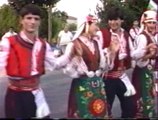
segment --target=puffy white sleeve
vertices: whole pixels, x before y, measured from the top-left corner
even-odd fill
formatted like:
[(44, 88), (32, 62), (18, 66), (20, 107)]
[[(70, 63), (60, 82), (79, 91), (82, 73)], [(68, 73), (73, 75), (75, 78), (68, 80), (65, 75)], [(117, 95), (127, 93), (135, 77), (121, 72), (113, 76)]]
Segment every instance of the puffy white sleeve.
[[(96, 40), (98, 44), (100, 56), (100, 60), (99, 67), (104, 70), (108, 70), (110, 65), (109, 58), (110, 57), (108, 53), (108, 51), (102, 49), (102, 42), (98, 40), (100, 40), (101, 39), (97, 40)], [(101, 37), (100, 35), (99, 39)]]
[(58, 57), (56, 57), (49, 44), (46, 44), (46, 48), (45, 61), (45, 65), (47, 70), (51, 70), (51, 71), (55, 69), (59, 69), (66, 66), (70, 61), (71, 57), (71, 53), (73, 48), (73, 44), (72, 42), (68, 44), (66, 48), (65, 52), (62, 56)]
[(96, 33), (99, 38), (99, 42), (98, 42), (101, 46), (102, 48), (103, 46), (103, 38), (102, 33), (103, 32), (99, 31)]
[(7, 64), (7, 59), (9, 54), (10, 46), (9, 40), (7, 38), (3, 38), (0, 42), (0, 71), (5, 69), (5, 68)]
[[(136, 46), (135, 46), (133, 41), (132, 40), (130, 36), (128, 39), (129, 47), (130, 51), (133, 51), (134, 51)], [(132, 56), (132, 54), (129, 55)], [(130, 53), (131, 53), (132, 52), (130, 52)]]
[(134, 29), (130, 29), (129, 33), (134, 40), (136, 37), (136, 33), (135, 35)]
[(145, 55), (146, 51), (145, 49), (147, 45), (147, 39), (142, 33), (141, 36), (140, 34), (136, 40), (136, 47), (131, 53), (131, 57), (136, 60), (139, 59)]

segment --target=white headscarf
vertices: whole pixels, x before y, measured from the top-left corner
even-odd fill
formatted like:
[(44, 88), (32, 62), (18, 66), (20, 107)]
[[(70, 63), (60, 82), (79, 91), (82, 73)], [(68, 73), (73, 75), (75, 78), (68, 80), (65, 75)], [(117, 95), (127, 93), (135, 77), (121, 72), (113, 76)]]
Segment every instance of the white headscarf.
[(144, 30), (144, 23), (151, 22), (157, 22), (157, 12), (153, 10), (148, 10), (144, 12), (141, 17), (140, 23), (140, 27), (139, 34)]
[(89, 16), (87, 16), (83, 19), (82, 19), (80, 23), (78, 23), (77, 27), (78, 25), (77, 31), (73, 38), (73, 40), (77, 39), (81, 34), (85, 27), (87, 33), (89, 29), (89, 22), (97, 22), (97, 18), (93, 16), (88, 15)]

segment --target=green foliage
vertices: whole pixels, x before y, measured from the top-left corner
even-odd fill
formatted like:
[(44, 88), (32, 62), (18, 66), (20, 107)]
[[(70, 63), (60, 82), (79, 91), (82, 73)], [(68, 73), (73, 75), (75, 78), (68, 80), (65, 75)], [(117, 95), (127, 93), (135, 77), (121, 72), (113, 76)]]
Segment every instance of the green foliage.
[(98, 16), (100, 17), (101, 21), (101, 27), (103, 27), (107, 26), (107, 13), (108, 9), (111, 9), (113, 7), (118, 7), (123, 10), (124, 16), (124, 20), (123, 29), (124, 27), (127, 31), (131, 27), (132, 23), (135, 19), (138, 19), (139, 20), (142, 14), (146, 9), (149, 2), (149, 0), (126, 0), (126, 2), (122, 3), (121, 0), (100, 0), (103, 4), (103, 9), (99, 8), (98, 6), (97, 10), (98, 8)]
[(13, 27), (15, 31), (18, 31), (19, 30), (18, 21), (19, 23), (18, 17), (9, 5), (4, 5), (0, 7), (0, 24), (1, 22), (0, 27), (1, 33), (0, 31), (0, 36), (1, 38), (3, 34), (8, 31), (11, 26)]
[(42, 8), (42, 16), (41, 23), (39, 31), (39, 36), (43, 38), (47, 38), (48, 34), (48, 13), (46, 9), (47, 8)]
[(68, 24), (69, 27), (69, 31), (76, 31), (77, 27), (78, 26), (74, 23)]
[(54, 18), (52, 21), (52, 38), (55, 38), (53, 39), (52, 39), (51, 43), (52, 43), (57, 41), (57, 37), (59, 32), (63, 27), (65, 23), (62, 22), (61, 19), (57, 18)]
[(52, 14), (52, 37), (53, 39), (49, 42), (53, 43), (57, 41), (57, 36), (60, 30), (63, 29), (64, 25), (65, 26), (67, 18), (68, 18), (67, 13), (56, 10), (56, 12), (55, 10)]
[(9, 4), (18, 12), (21, 8), (27, 4), (33, 3), (34, 4), (44, 7), (51, 5), (53, 6), (60, 0), (8, 0)]
[[(11, 7), (15, 10), (17, 14), (24, 5), (32, 3), (37, 5), (41, 7), (42, 13), (42, 19), (40, 28), (39, 35), (44, 38), (48, 38), (48, 11), (47, 9), (49, 5), (52, 5), (53, 8), (57, 2), (61, 0), (8, 0), (9, 3)], [(68, 15), (64, 12), (56, 11), (53, 13), (52, 14), (52, 37), (54, 38), (62, 28), (66, 22), (67, 16)]]
[(147, 5), (148, 7), (149, 0), (127, 0), (127, 5), (130, 7), (128, 8), (134, 11), (137, 18), (140, 18), (142, 14), (146, 9), (147, 11)]

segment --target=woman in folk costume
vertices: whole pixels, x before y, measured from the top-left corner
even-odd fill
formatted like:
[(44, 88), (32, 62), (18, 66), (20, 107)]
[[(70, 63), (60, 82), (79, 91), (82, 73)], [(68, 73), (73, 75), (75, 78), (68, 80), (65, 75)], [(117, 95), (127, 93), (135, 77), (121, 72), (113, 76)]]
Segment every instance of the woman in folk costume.
[(108, 49), (112, 52), (108, 52), (105, 56), (100, 45), (97, 41), (93, 39), (93, 37), (96, 33), (98, 29), (96, 18), (92, 16), (87, 16), (85, 20), (82, 23), (74, 37), (73, 41), (72, 42), (68, 44), (65, 54), (67, 54), (67, 51), (71, 51), (71, 61), (64, 69), (64, 73), (68, 74), (69, 76), (73, 78), (72, 82), (69, 96), (68, 111), (68, 117), (71, 118), (106, 118), (107, 116), (107, 111), (106, 94), (104, 90), (104, 84), (100, 76), (102, 72), (109, 69), (110, 65), (108, 54), (109, 55), (113, 56), (117, 50), (119, 46), (115, 45), (115, 43), (112, 43), (110, 48)]
[[(140, 29), (139, 25), (139, 21), (138, 20), (134, 20), (133, 23), (133, 25), (129, 31), (129, 33), (132, 39), (134, 47), (137, 46), (135, 44), (135, 40), (136, 40), (139, 33), (139, 29)], [(132, 60), (132, 67), (134, 68), (136, 64), (136, 61), (134, 60)]]
[(129, 31), (129, 33), (131, 36), (133, 40), (135, 40), (139, 32), (139, 28), (140, 30), (139, 25), (139, 24), (138, 20), (134, 20), (133, 23), (133, 25)]
[(154, 106), (154, 93), (155, 95), (153, 76), (153, 68), (155, 61), (156, 51), (157, 49), (155, 35), (157, 19), (157, 14), (155, 11), (149, 10), (144, 12), (141, 18), (141, 30), (136, 41), (137, 45), (136, 49), (132, 52), (132, 57), (137, 61), (136, 66), (133, 72), (132, 81), (133, 79), (133, 84), (135, 87), (137, 92), (135, 96), (134, 95), (135, 111), (135, 115), (136, 117), (145, 118), (154, 117), (155, 113)]

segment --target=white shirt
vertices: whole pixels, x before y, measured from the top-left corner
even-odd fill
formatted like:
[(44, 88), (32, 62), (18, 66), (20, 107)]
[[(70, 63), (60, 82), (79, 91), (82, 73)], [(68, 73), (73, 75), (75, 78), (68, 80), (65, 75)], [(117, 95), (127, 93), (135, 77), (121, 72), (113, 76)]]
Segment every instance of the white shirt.
[(103, 46), (103, 36), (101, 31), (99, 31), (95, 34), (97, 35), (95, 36), (99, 38), (97, 39), (99, 43), (101, 46), (102, 48)]
[(9, 32), (11, 31), (7, 32), (2, 36), (2, 39), (8, 37), (18, 34), (14, 32)]
[[(73, 42), (70, 42), (66, 48), (64, 55), (58, 58), (56, 58), (49, 44), (47, 42), (46, 45), (45, 62), (45, 69), (50, 70), (59, 69), (66, 66), (67, 64), (71, 63), (71, 56), (72, 50), (74, 46)], [(8, 38), (5, 38), (1, 40), (0, 45), (0, 70), (6, 69), (5, 68), (7, 64), (7, 59), (9, 54), (10, 48), (10, 44)], [(41, 48), (42, 43), (41, 42), (37, 37), (35, 42), (34, 43), (32, 53), (32, 59), (31, 57), (32, 62), (31, 71), (31, 75), (35, 75), (39, 73), (38, 72), (36, 68), (37, 64), (36, 57)], [(105, 57), (103, 57), (103, 53), (101, 50), (101, 53), (100, 53), (102, 57), (101, 58), (100, 67), (105, 68), (107, 64), (106, 63)], [(21, 31), (20, 36), (27, 42), (32, 43), (30, 39), (28, 39), (26, 35), (22, 32)], [(90, 47), (91, 49), (91, 46), (87, 46), (88, 48)], [(93, 51), (92, 48), (91, 51)], [(81, 39), (84, 41), (82, 38)], [(80, 65), (79, 63), (78, 65)]]
[[(136, 40), (137, 46), (132, 52), (132, 55), (131, 55), (133, 59), (134, 59), (138, 62), (136, 64), (140, 67), (145, 67), (149, 62), (149, 58), (147, 61), (143, 61), (142, 63), (142, 59), (139, 58), (141, 58), (145, 55), (146, 51), (146, 49), (145, 49), (147, 45), (147, 39), (145, 35), (144, 34), (140, 34)], [(152, 37), (154, 38), (152, 39), (154, 43), (158, 43), (157, 39), (157, 35)]]
[(135, 40), (138, 35), (139, 31), (139, 27), (135, 28), (131, 28), (129, 32), (129, 33), (134, 40)]
[[(120, 44), (119, 55), (119, 60), (121, 60), (125, 58), (126, 56), (127, 58), (127, 49), (126, 48), (127, 44), (127, 40), (126, 42), (124, 34), (124, 30), (125, 29), (121, 28), (121, 32), (122, 32), (120, 36), (116, 33), (111, 30), (110, 31), (112, 35), (111, 38), (113, 40), (117, 39), (118, 40)], [(128, 42), (130, 50), (131, 52), (134, 48), (133, 43), (130, 37), (128, 37)]]
[[(61, 66), (63, 66), (69, 62), (69, 58), (67, 56), (63, 56), (57, 60), (58, 59), (53, 56), (55, 56), (49, 44), (47, 42), (46, 44), (46, 48), (45, 61), (45, 65), (46, 69), (51, 70), (53, 70), (60, 67)], [(27, 37), (22, 31), (20, 34), (20, 35), (23, 39), (24, 40), (29, 43), (33, 43), (32, 58), (31, 57), (32, 62), (31, 71), (31, 75), (35, 75), (39, 73), (38, 72), (36, 68), (37, 64), (37, 60), (36, 57), (41, 48), (42, 43), (41, 42), (37, 37), (36, 40), (34, 43), (29, 39)], [(4, 70), (7, 64), (7, 60), (10, 50), (10, 43), (8, 39), (9, 38), (3, 38), (0, 43), (0, 69), (1, 71)]]
[[(69, 76), (74, 78), (79, 77), (79, 76), (88, 72), (88, 69), (84, 61), (83, 62), (83, 58), (78, 56), (76, 56), (72, 58), (71, 63), (70, 61), (64, 69), (63, 68), (64, 72), (65, 73), (69, 75)], [(108, 70), (110, 65), (109, 60), (108, 60), (110, 56), (109, 57), (107, 53), (105, 57), (104, 55), (103, 51), (104, 52), (101, 45), (100, 44), (98, 40), (96, 40), (99, 48), (100, 57), (99, 68), (97, 69), (101, 69), (100, 68), (105, 70), (106, 71)], [(95, 51), (95, 48), (93, 40), (89, 40), (85, 37), (84, 36), (80, 36), (79, 38), (83, 43), (84, 44), (85, 44), (92, 53), (93, 55)], [(72, 51), (73, 47), (75, 47), (73, 42), (72, 42), (67, 45), (65, 53), (68, 55)]]
[(71, 32), (67, 31), (66, 33), (63, 29), (62, 31), (60, 31), (58, 36), (60, 40), (60, 44), (59, 42), (60, 45), (65, 45), (69, 43), (71, 41), (73, 36)]

